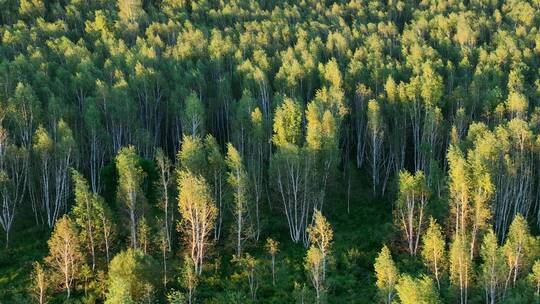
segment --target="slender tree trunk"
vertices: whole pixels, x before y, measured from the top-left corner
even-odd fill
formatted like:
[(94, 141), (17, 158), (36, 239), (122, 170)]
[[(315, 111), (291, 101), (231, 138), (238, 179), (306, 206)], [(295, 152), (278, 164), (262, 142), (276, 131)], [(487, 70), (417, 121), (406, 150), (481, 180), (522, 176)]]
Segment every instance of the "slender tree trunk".
[(275, 285), (275, 257), (276, 256), (272, 255), (272, 281), (274, 287)]

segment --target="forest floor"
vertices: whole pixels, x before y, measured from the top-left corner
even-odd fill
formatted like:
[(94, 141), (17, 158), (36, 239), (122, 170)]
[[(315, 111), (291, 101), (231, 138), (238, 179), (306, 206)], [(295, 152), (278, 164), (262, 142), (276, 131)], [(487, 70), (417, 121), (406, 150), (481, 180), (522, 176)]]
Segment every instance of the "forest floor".
[(43, 230), (36, 226), (33, 220), (33, 216), (28, 216), (24, 222), (16, 221), (25, 217), (20, 216), (15, 218), (13, 230), (10, 239), (9, 248), (5, 248), (5, 239), (2, 239), (2, 249), (0, 249), (0, 304), (15, 303), (24, 303), (26, 296), (29, 292), (28, 288), (34, 261), (41, 261), (43, 257), (47, 254), (47, 242), (50, 232)]

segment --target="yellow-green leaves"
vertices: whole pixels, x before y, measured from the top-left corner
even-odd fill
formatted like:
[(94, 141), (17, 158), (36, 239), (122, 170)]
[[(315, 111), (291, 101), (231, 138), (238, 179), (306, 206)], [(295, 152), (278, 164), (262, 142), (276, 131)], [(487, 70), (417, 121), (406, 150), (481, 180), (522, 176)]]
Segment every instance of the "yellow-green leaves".
[(196, 137), (197, 136), (201, 137), (204, 135), (205, 111), (205, 106), (195, 92), (192, 92), (185, 100), (185, 105), (182, 114), (182, 121), (184, 129), (184, 135), (188, 135), (192, 137)]
[(307, 229), (307, 230), (311, 244), (316, 246), (321, 252), (325, 258), (329, 253), (331, 246), (333, 238), (333, 232), (332, 228), (330, 224), (318, 209), (314, 214), (313, 218), (313, 222)]
[(118, 201), (125, 205), (128, 212), (130, 227), (130, 237), (131, 244), (134, 249), (139, 248), (137, 230), (138, 222), (146, 200), (143, 190), (143, 183), (146, 175), (139, 163), (139, 158), (133, 146), (129, 146), (121, 149), (116, 157), (116, 166), (119, 178), (118, 180), (117, 197)]
[(509, 270), (509, 277), (515, 286), (517, 279), (530, 269), (534, 259), (537, 255), (538, 245), (537, 240), (531, 236), (526, 219), (519, 213), (514, 219), (511, 224), (509, 230), (503, 249), (504, 255), (506, 258), (506, 263)]
[(274, 134), (272, 140), (277, 147), (286, 147), (298, 145), (300, 144), (301, 134), (301, 127), (302, 113), (300, 105), (292, 99), (286, 98), (280, 106), (276, 109), (275, 113), (273, 130)]
[(49, 266), (61, 274), (62, 278), (60, 285), (60, 289), (67, 291), (67, 298), (69, 298), (76, 279), (79, 273), (80, 268), (84, 262), (83, 256), (80, 250), (80, 246), (78, 238), (78, 231), (72, 220), (65, 216), (56, 222), (53, 233), (48, 241), (49, 255), (46, 259)]
[(480, 254), (482, 261), (481, 270), (479, 280), (486, 291), (486, 296), (491, 302), (496, 301), (500, 294), (502, 293), (503, 285), (507, 277), (508, 271), (505, 262), (503, 251), (498, 245), (497, 237), (491, 228), (490, 228), (484, 236), (480, 250)]
[(472, 264), (469, 244), (465, 236), (460, 234), (455, 234), (454, 239), (450, 247), (450, 275), (451, 283), (459, 293), (461, 303), (466, 303), (468, 298), (468, 292), (469, 286), (472, 280)]
[(438, 289), (440, 290), (440, 280), (445, 270), (446, 266), (445, 252), (446, 243), (440, 225), (432, 218), (430, 218), (430, 222), (427, 230), (422, 239), (423, 244), (421, 253), (423, 261), (427, 265), (435, 279), (436, 280)]
[(409, 254), (413, 256), (416, 255), (421, 235), (423, 232), (424, 219), (426, 215), (426, 206), (428, 202), (430, 192), (426, 183), (425, 175), (422, 171), (418, 171), (413, 175), (404, 170), (399, 173), (399, 192), (395, 210), (396, 214), (396, 224), (403, 232), (408, 245)]
[(320, 303), (322, 294), (324, 291), (325, 286), (324, 285), (324, 256), (320, 250), (316, 246), (311, 246), (308, 250), (304, 262), (304, 266), (312, 283), (316, 293), (316, 303)]
[(435, 304), (439, 303), (438, 293), (435, 287), (431, 278), (427, 276), (423, 276), (420, 278), (414, 278), (407, 274), (401, 276), (396, 286), (397, 294), (400, 300), (400, 304)]
[(184, 135), (181, 150), (178, 152), (177, 157), (181, 169), (184, 170), (190, 171), (196, 174), (201, 174), (205, 169), (206, 163), (206, 159), (204, 145), (202, 141), (199, 137), (195, 137), (189, 136)]
[(455, 233), (462, 233), (465, 231), (468, 219), (470, 204), (470, 195), (469, 184), (466, 161), (461, 150), (457, 147), (452, 145), (449, 149), (447, 156), (449, 165), (449, 190), (451, 201), (451, 209), (454, 216)]
[(181, 171), (179, 175), (178, 184), (178, 189), (179, 193), (178, 202), (179, 210), (182, 217), (179, 227), (184, 234), (185, 240), (189, 247), (190, 257), (193, 262), (195, 270), (200, 275), (202, 271), (203, 259), (205, 255), (205, 245), (209, 242), (208, 237), (214, 226), (218, 211), (214, 204), (214, 202), (208, 184), (202, 176), (196, 175), (189, 171)]
[(382, 299), (385, 304), (391, 304), (395, 294), (395, 287), (397, 283), (398, 279), (398, 271), (395, 265), (391, 255), (390, 251), (386, 245), (384, 245), (375, 261), (374, 267), (376, 276), (376, 285), (379, 290)]

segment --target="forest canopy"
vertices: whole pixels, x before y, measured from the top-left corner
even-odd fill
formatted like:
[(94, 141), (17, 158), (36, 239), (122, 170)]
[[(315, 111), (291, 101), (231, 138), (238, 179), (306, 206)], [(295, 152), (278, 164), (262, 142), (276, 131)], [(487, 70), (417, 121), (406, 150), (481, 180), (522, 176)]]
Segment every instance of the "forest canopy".
[(424, 1), (324, 0), (91, 0), (0, 0), (0, 228), (0, 303), (389, 303), (531, 303), (540, 301), (540, 34), (540, 2), (518, 0)]

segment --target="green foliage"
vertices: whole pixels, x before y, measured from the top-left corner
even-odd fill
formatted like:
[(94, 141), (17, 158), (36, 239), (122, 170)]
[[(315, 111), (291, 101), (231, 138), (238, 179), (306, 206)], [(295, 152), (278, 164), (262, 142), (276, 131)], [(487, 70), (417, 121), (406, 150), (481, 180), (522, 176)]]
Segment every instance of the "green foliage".
[(146, 284), (155, 284), (155, 268), (156, 270), (155, 262), (151, 256), (144, 255), (142, 251), (130, 248), (117, 254), (110, 262), (108, 274), (108, 291), (106, 303), (125, 303), (121, 301), (132, 301), (135, 303), (141, 300), (145, 295)]
[(424, 262), (428, 267), (435, 278), (439, 291), (440, 289), (440, 281), (445, 271), (447, 262), (446, 259), (446, 243), (440, 225), (432, 218), (430, 218), (430, 222), (426, 232), (422, 240), (422, 250), (421, 254)]
[(277, 147), (286, 148), (300, 144), (301, 128), (301, 122), (302, 116), (301, 109), (297, 102), (287, 97), (280, 106), (276, 110), (273, 129), (274, 133), (272, 140)]
[(424, 276), (418, 279), (412, 277), (408, 275), (404, 275), (400, 277), (400, 278), (396, 286), (397, 294), (400, 300), (400, 303), (405, 304), (421, 303), (424, 304), (433, 303), (431, 304), (440, 303), (437, 290), (432, 279), (426, 276)]
[(143, 210), (146, 199), (142, 188), (145, 176), (145, 173), (139, 163), (139, 158), (135, 151), (135, 147), (131, 146), (130, 147), (121, 149), (116, 158), (116, 165), (119, 177), (118, 179), (117, 200), (127, 208), (130, 231), (130, 240), (133, 248), (139, 248), (138, 238), (136, 230), (138, 226), (139, 218)]
[(386, 244), (381, 250), (378, 256), (375, 261), (374, 267), (377, 281), (376, 282), (377, 287), (379, 290), (380, 296), (384, 303), (391, 303), (395, 295), (395, 289), (398, 282), (398, 271), (395, 265), (390, 252)]

